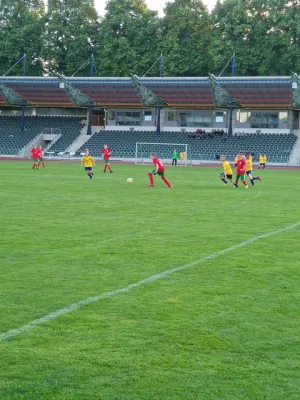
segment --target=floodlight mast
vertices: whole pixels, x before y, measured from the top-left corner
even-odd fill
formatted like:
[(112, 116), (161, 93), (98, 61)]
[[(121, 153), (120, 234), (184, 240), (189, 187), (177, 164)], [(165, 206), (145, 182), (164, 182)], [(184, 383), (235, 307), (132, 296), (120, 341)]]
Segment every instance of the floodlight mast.
[[(232, 77), (236, 75), (236, 58), (235, 53), (234, 53), (224, 68), (221, 72), (219, 76), (220, 77), (229, 65), (231, 62), (231, 73)], [(228, 132), (228, 136), (233, 136), (233, 129), (232, 125), (233, 121), (233, 109), (231, 105), (229, 108), (229, 121)]]
[[(160, 134), (161, 132), (161, 108), (158, 108), (157, 111), (156, 131), (156, 133)], [(163, 76), (163, 66), (164, 68), (163, 61), (163, 56), (161, 53), (160, 58), (160, 78), (164, 77)]]
[[(148, 73), (158, 62), (159, 60), (159, 65), (160, 77), (161, 79), (164, 75), (164, 62), (163, 55), (162, 52), (160, 56), (147, 71), (143, 76), (144, 78)], [(161, 108), (159, 107), (157, 108), (156, 109), (156, 133), (160, 134), (161, 132)]]
[(24, 53), (22, 57), (6, 71), (3, 75), (3, 76), (7, 76), (10, 71), (17, 65), (22, 61), (23, 61), (23, 76), (26, 76), (27, 64), (27, 57), (25, 53)]

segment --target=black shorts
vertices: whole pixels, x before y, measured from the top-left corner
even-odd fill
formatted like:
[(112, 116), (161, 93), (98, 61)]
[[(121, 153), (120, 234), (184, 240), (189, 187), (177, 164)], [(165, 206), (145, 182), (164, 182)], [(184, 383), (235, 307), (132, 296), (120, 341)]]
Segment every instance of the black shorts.
[(261, 166), (262, 166), (266, 165), (263, 163), (258, 164)]
[(85, 171), (91, 171), (94, 169), (91, 167), (85, 167)]
[(252, 170), (248, 171), (246, 171), (246, 173), (249, 177), (250, 173), (252, 176)]
[(221, 173), (220, 176), (224, 178), (226, 178), (230, 180), (232, 179), (232, 175), (225, 175), (225, 173)]

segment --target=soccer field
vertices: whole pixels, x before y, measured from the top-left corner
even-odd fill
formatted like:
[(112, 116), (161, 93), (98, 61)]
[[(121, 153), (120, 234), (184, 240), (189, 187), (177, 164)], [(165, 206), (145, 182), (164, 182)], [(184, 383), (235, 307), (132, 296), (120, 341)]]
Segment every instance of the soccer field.
[[(88, 179), (78, 163), (48, 163), (46, 168), (33, 171), (29, 162), (0, 162), (1, 232), (0, 261), (0, 400), (47, 400), (128, 400), (229, 400), (234, 399), (295, 400), (300, 398), (300, 236), (299, 171), (261, 171), (263, 182), (257, 182), (255, 188), (224, 186), (218, 178), (221, 168), (167, 168), (166, 175), (174, 187), (169, 190), (157, 176), (155, 188), (147, 188), (149, 166), (113, 165), (114, 174), (103, 173), (102, 165), (96, 165), (94, 180)], [(135, 178), (133, 184), (126, 184), (127, 177)]]

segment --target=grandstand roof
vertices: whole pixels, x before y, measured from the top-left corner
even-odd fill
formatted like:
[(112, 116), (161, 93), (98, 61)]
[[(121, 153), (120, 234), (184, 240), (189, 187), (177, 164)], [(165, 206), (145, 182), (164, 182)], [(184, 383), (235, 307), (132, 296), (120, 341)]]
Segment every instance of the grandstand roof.
[(241, 103), (242, 107), (262, 109), (270, 108), (283, 109), (292, 108), (293, 104), (292, 97), (292, 77), (266, 77), (244, 78), (237, 77), (239, 78), (218, 78), (218, 83), (227, 90), (235, 99)]
[[(292, 77), (226, 77), (216, 78), (217, 82), (233, 96), (246, 109), (288, 109), (293, 108)], [(213, 90), (209, 78), (172, 78), (139, 78), (140, 83), (144, 85), (165, 101), (169, 107), (193, 109), (210, 109), (217, 108), (214, 101)], [(81, 78), (66, 78), (67, 82), (80, 90), (99, 105), (108, 108), (143, 108), (143, 104), (135, 88), (131, 78), (111, 78), (107, 77)], [(44, 107), (77, 107), (65, 89), (60, 87), (58, 78), (54, 77), (0, 77), (0, 82), (11, 88), (28, 100), (31, 106)], [(0, 105), (7, 104), (0, 91)]]

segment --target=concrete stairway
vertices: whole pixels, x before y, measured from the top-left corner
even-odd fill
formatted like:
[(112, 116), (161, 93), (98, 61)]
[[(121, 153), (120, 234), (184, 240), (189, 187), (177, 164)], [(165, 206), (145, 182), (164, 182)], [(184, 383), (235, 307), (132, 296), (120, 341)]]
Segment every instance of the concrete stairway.
[(81, 133), (66, 151), (67, 152), (74, 153), (86, 142), (97, 132), (104, 128), (102, 127), (92, 127), (91, 130), (91, 135), (87, 135), (87, 125), (86, 125), (82, 128)]
[(293, 133), (297, 135), (297, 140), (292, 152), (290, 156), (290, 159), (288, 165), (291, 166), (295, 166), (299, 165), (300, 161), (300, 131), (294, 131)]

